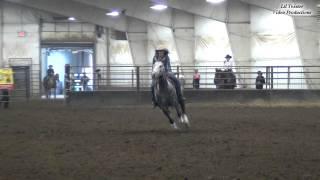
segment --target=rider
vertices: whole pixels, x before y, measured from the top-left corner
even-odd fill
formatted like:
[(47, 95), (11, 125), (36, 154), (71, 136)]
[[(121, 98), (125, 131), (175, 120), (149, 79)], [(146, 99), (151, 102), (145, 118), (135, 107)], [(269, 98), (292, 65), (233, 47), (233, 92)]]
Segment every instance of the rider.
[[(175, 86), (178, 99), (179, 102), (184, 112), (185, 107), (184, 103), (184, 99), (181, 92), (181, 86), (179, 81), (172, 72), (171, 69), (170, 59), (168, 55), (169, 54), (169, 50), (167, 48), (163, 47), (158, 47), (155, 52), (155, 56), (153, 58), (153, 65), (156, 61), (160, 61), (164, 64), (165, 70), (167, 73), (168, 71), (168, 76), (173, 82)], [(153, 80), (151, 87), (152, 96), (152, 100), (154, 107), (158, 106), (158, 102), (156, 100), (154, 90), (154, 82)]]
[(227, 70), (232, 71), (233, 63), (232, 59), (231, 61), (232, 55), (231, 57), (228, 53), (225, 57), (226, 60), (224, 62), (224, 68)]
[(49, 69), (47, 69), (47, 75), (48, 77), (53, 76), (54, 76), (54, 70), (52, 65), (49, 65)]

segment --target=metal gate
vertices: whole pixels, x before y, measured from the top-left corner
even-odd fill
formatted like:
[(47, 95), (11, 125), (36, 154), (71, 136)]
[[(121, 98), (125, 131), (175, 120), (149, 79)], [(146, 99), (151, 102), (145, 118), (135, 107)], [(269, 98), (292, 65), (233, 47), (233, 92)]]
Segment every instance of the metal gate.
[(18, 100), (28, 100), (30, 97), (30, 67), (28, 66), (12, 66), (11, 68), (13, 69), (14, 75), (13, 74), (14, 78), (15, 87), (11, 95), (13, 101)]

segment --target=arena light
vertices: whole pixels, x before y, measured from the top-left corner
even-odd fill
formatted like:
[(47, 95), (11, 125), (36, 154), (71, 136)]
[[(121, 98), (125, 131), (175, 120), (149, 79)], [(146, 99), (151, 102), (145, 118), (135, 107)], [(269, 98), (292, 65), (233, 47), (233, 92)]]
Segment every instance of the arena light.
[(108, 16), (116, 17), (119, 16), (121, 13), (119, 11), (111, 11), (105, 14)]
[(164, 10), (168, 8), (168, 6), (164, 4), (155, 4), (149, 7), (154, 10), (160, 11)]
[(75, 21), (77, 19), (74, 17), (69, 17), (68, 20), (71, 21)]
[(211, 3), (215, 4), (220, 3), (226, 0), (207, 0), (205, 1)]

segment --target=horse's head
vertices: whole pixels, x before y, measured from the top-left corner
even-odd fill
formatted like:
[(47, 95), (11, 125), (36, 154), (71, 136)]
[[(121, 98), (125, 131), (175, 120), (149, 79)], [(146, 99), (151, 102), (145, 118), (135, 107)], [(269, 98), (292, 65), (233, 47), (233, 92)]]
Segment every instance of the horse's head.
[(152, 77), (157, 79), (162, 76), (163, 76), (164, 72), (165, 74), (165, 69), (164, 64), (160, 61), (156, 61), (153, 66), (152, 75)]

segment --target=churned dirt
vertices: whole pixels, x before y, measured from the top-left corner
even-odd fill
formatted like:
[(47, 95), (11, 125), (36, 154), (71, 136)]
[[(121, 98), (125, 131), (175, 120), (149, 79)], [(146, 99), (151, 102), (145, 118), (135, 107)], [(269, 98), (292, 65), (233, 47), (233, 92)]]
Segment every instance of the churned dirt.
[(276, 180), (289, 180), (320, 179), (320, 114), (319, 107), (281, 107), (215, 106), (187, 105), (192, 128), (187, 132), (173, 130), (161, 112), (148, 106), (128, 107), (90, 108), (92, 109), (66, 107), (62, 104), (55, 104), (51, 102), (31, 103), (24, 104), (13, 104), (9, 110), (0, 109), (0, 180), (138, 180), (155, 180), (159, 179), (170, 180)]

